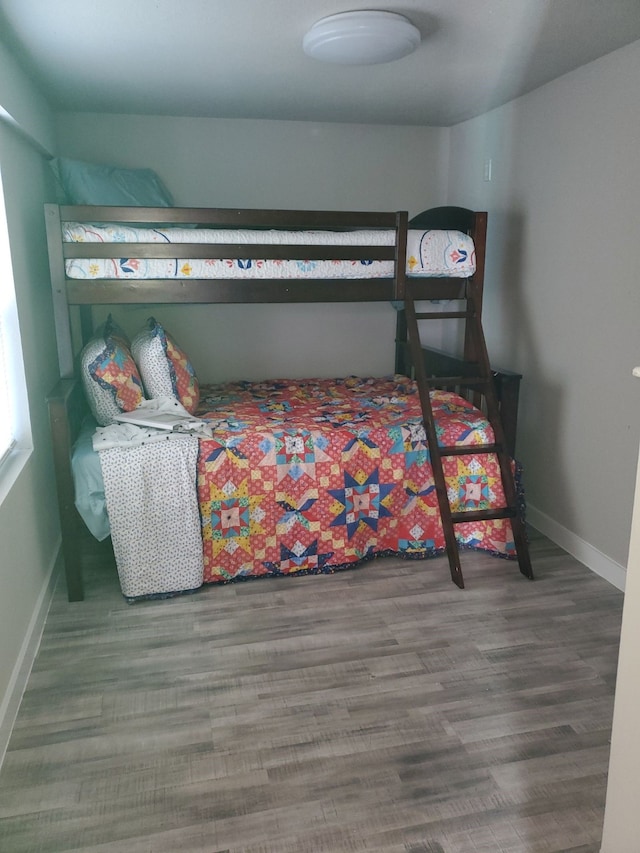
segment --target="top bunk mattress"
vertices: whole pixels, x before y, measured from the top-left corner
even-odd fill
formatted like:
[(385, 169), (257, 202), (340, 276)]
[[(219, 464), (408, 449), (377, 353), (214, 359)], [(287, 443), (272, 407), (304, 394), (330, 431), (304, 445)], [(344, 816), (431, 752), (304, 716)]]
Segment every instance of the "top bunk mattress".
[[(177, 258), (130, 257), (86, 258), (67, 258), (65, 265), (67, 277), (74, 279), (327, 279), (390, 278), (394, 273), (394, 262), (385, 260), (309, 260), (302, 258)], [(313, 231), (225, 229), (168, 227), (162, 228), (140, 227), (117, 224), (94, 224), (63, 222), (62, 230), (64, 243), (140, 243), (146, 246), (172, 244), (219, 244), (277, 246), (394, 246), (395, 230), (381, 229), (342, 231)], [(461, 231), (409, 229), (407, 239), (407, 274), (413, 277), (466, 278), (474, 274), (476, 265), (475, 250), (472, 238)], [(120, 255), (127, 254), (124, 245)]]

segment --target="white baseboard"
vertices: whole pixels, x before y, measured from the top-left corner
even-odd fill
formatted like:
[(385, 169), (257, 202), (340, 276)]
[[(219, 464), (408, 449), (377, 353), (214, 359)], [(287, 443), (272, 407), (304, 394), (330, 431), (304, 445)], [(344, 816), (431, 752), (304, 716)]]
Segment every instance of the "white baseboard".
[(59, 541), (54, 551), (55, 555), (45, 578), (37, 600), (15, 665), (3, 699), (0, 705), (0, 768), (6, 753), (11, 733), (26, 686), (40, 643), (46, 619), (62, 564), (61, 542)]
[(527, 504), (526, 513), (527, 523), (542, 533), (598, 575), (605, 579), (619, 590), (624, 591), (626, 579), (626, 569), (565, 527), (530, 504)]

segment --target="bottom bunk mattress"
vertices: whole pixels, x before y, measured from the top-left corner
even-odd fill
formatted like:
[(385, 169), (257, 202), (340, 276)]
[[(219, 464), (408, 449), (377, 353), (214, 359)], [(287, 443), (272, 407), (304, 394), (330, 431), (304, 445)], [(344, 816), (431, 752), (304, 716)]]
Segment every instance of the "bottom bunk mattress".
[[(197, 472), (197, 487), (203, 539), (204, 583), (225, 582), (251, 577), (336, 571), (377, 555), (401, 555), (420, 558), (442, 554), (445, 545), (416, 384), (408, 378), (397, 376), (381, 379), (357, 378), (236, 383), (203, 388), (199, 415), (212, 427), (212, 438), (200, 439)], [(443, 459), (452, 511), (479, 510), (505, 504), (496, 456), (484, 454)], [(440, 444), (479, 445), (493, 442), (493, 431), (482, 413), (461, 397), (447, 391), (433, 391), (432, 400)], [(456, 524), (456, 535), (460, 546), (485, 550), (504, 557), (516, 556), (509, 519)]]

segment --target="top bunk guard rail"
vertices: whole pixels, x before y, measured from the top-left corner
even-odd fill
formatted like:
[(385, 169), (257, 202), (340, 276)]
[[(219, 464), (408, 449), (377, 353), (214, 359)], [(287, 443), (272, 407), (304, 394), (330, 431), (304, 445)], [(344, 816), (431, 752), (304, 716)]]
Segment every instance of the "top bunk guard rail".
[[(153, 301), (164, 303), (206, 302), (377, 301), (404, 297), (402, 283), (395, 272), (406, 265), (407, 212), (367, 212), (237, 209), (123, 207), (115, 206), (75, 206), (46, 204), (45, 213), (54, 299), (64, 297), (67, 304), (112, 304)], [(393, 264), (393, 275), (376, 280), (372, 287), (362, 288), (362, 279), (344, 280), (338, 285), (334, 279), (305, 279), (292, 285), (292, 279), (229, 280), (225, 279), (120, 279), (94, 277), (88, 282), (68, 277), (65, 268), (66, 259), (122, 258), (125, 244), (128, 256), (142, 259), (171, 258), (215, 259), (346, 260), (386, 260)], [(391, 245), (330, 246), (301, 243), (276, 245), (256, 243), (203, 244), (189, 241), (166, 243), (145, 243), (63, 242), (63, 225), (66, 221), (87, 224), (146, 225), (150, 227), (196, 225), (203, 228), (264, 230), (321, 231), (390, 230), (395, 234)], [(322, 280), (323, 287), (313, 286)]]
[(142, 259), (159, 258), (188, 258), (217, 259), (239, 258), (256, 259), (280, 259), (285, 260), (295, 258), (299, 255), (306, 260), (395, 260), (395, 246), (338, 246), (290, 244), (265, 245), (259, 244), (225, 243), (207, 244), (183, 242), (179, 243), (117, 243), (64, 243), (64, 258), (110, 258), (121, 256), (124, 245), (129, 256)]
[(274, 228), (294, 230), (332, 229), (342, 230), (370, 228), (390, 229), (396, 227), (398, 214), (394, 212), (291, 210), (181, 207), (145, 207), (69, 205), (45, 205), (45, 208), (53, 208), (59, 211), (60, 220), (87, 223), (129, 223), (134, 224), (191, 225), (195, 224), (213, 228)]

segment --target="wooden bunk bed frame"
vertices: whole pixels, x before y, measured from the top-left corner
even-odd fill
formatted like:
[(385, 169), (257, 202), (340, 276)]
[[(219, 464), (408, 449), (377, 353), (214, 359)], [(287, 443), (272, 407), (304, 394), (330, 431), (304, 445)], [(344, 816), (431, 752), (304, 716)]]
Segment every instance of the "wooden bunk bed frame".
[[(406, 212), (366, 212), (90, 206), (62, 206), (47, 203), (45, 213), (56, 335), (61, 379), (48, 397), (67, 589), (70, 602), (84, 599), (83, 566), (86, 549), (82, 522), (75, 507), (71, 458), (72, 448), (87, 409), (80, 381), (76, 377), (77, 353), (93, 333), (92, 305), (146, 304), (333, 302), (400, 302), (405, 299), (407, 231), (409, 227), (464, 231), (473, 238), (476, 251), (476, 273), (470, 278), (433, 278), (411, 279), (412, 298), (427, 300), (450, 300), (472, 295), (478, 312), (482, 305), (487, 214), (454, 207), (435, 208), (409, 220)], [(294, 280), (288, 279), (145, 279), (106, 279), (78, 280), (67, 277), (64, 262), (70, 258), (110, 258), (122, 255), (123, 243), (63, 243), (62, 226), (63, 222), (146, 224), (157, 227), (194, 224), (200, 227), (303, 230), (391, 229), (395, 232), (394, 246), (352, 246), (212, 244), (181, 243), (161, 244), (126, 243), (127, 256), (140, 258), (283, 259), (302, 257), (311, 260), (392, 260), (394, 273), (388, 278)], [(421, 349), (429, 376), (459, 377), (454, 386), (443, 384), (483, 408), (482, 395), (474, 385), (465, 386), (464, 377), (474, 375), (478, 367), (473, 337), (466, 328), (462, 358), (425, 347)], [(514, 455), (520, 374), (495, 369), (493, 376), (508, 453)], [(396, 339), (396, 371), (412, 377), (415, 371), (408, 342), (405, 311), (398, 311)], [(79, 323), (72, 322), (74, 312), (79, 313)]]

